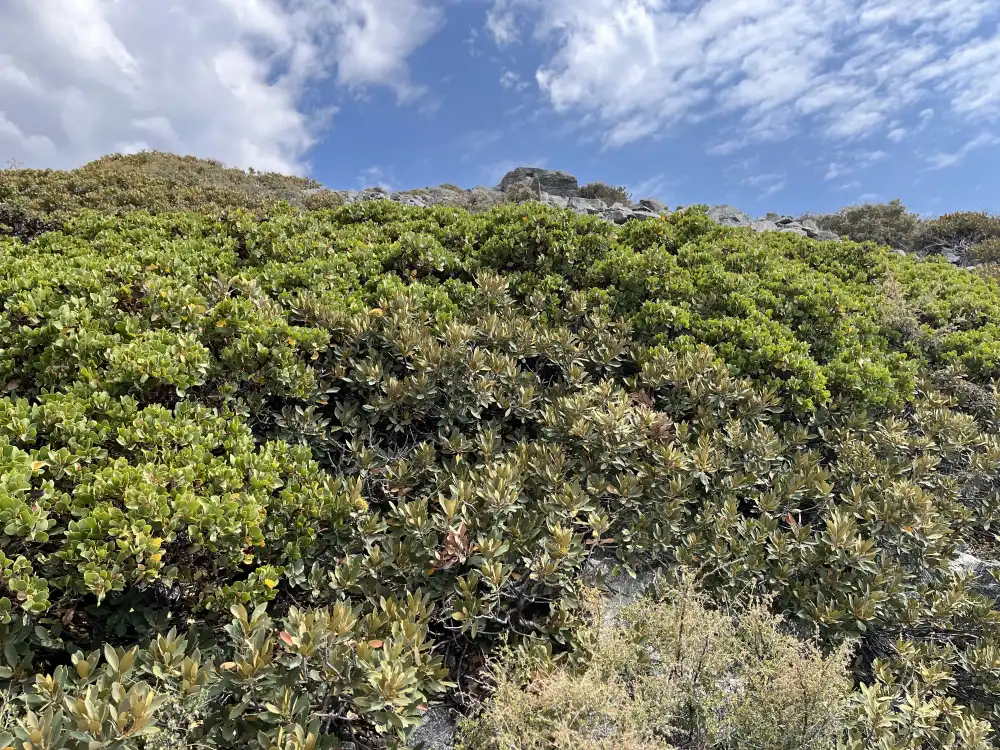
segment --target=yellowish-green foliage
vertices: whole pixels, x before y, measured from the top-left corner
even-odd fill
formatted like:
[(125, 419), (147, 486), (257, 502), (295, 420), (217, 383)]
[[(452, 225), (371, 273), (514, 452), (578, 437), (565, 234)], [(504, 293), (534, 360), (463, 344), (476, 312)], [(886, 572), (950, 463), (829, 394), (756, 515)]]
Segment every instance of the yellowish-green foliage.
[[(1000, 507), (1000, 285), (937, 259), (922, 262), (875, 247), (718, 227), (699, 206), (656, 220), (618, 226), (534, 203), (501, 205), (473, 214), (454, 206), (419, 209), (379, 200), (308, 212), (294, 208), (118, 215), (113, 210), (68, 212), (52, 230), (0, 237), (0, 691), (6, 694), (4, 731), (36, 750), (83, 750), (112, 736), (121, 750), (151, 747), (110, 726), (129, 692), (145, 702), (147, 686), (168, 697), (151, 724), (175, 733), (186, 658), (211, 677), (192, 699), (197, 720), (183, 740), (193, 747), (287, 749), (399, 741), (452, 680), (464, 684), (504, 638), (549, 649), (557, 666), (581, 664), (587, 648), (581, 573), (597, 554), (628, 568), (694, 566), (704, 593), (723, 605), (750, 591), (768, 593), (790, 626), (815, 629), (824, 649), (858, 641), (851, 672), (872, 705), (862, 748), (984, 747), (1000, 722), (1000, 613), (949, 565), (962, 547), (996, 544)], [(44, 692), (65, 678), (64, 694), (84, 700), (46, 714)], [(108, 671), (134, 648), (136, 667), (121, 679)], [(30, 738), (40, 720), (52, 729), (44, 743)]]
[(975, 260), (989, 260), (991, 244), (983, 244), (1000, 242), (1000, 216), (994, 215), (984, 212), (953, 212), (922, 223), (915, 237), (915, 248), (922, 252), (933, 253), (948, 250)]
[(18, 195), (28, 211), (61, 218), (85, 208), (116, 215), (140, 209), (158, 213), (173, 211), (212, 213), (238, 208), (257, 211), (270, 209), (278, 200), (301, 204), (303, 190), (320, 186), (313, 180), (285, 175), (227, 168), (217, 161), (160, 152), (142, 152), (137, 154), (106, 156), (73, 170), (8, 169), (0, 171), (0, 201), (12, 195)]
[(461, 726), (459, 750), (670, 750), (677, 748), (696, 750), (832, 750), (846, 735), (851, 716), (851, 682), (847, 670), (849, 647), (845, 645), (824, 656), (814, 644), (783, 632), (783, 622), (758, 603), (735, 616), (711, 609), (690, 588), (676, 591), (667, 603), (642, 600), (625, 608), (618, 623), (598, 629), (591, 659), (585, 668), (575, 671), (531, 658), (531, 650), (512, 651), (491, 666), (490, 675), (495, 691), (479, 713)]
[(514, 203), (521, 203), (534, 200), (538, 200), (540, 196), (531, 186), (528, 181), (516, 183), (507, 188), (504, 192), (504, 196), (507, 201)]
[(920, 225), (920, 218), (906, 209), (897, 198), (887, 203), (866, 203), (842, 208), (837, 213), (813, 216), (821, 228), (849, 238), (857, 242), (873, 242), (902, 250), (912, 250), (915, 235)]

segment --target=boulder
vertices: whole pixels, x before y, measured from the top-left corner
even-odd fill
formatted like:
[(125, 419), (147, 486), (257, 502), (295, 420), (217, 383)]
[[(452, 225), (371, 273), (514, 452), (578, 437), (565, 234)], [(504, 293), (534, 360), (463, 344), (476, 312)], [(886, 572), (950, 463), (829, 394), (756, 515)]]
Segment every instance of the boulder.
[(657, 199), (649, 197), (638, 200), (638, 208), (657, 214), (666, 213), (668, 212), (668, 206)]
[(605, 210), (602, 215), (606, 220), (611, 221), (617, 224), (622, 224), (629, 220), (633, 212), (631, 208), (627, 207), (620, 203), (615, 203), (613, 206)]
[(792, 233), (804, 237), (808, 236), (807, 231), (802, 227), (796, 224), (786, 224), (778, 227), (778, 231), (784, 233)]
[(387, 194), (383, 192), (375, 190), (367, 190), (352, 190), (344, 191), (344, 202), (348, 204), (365, 201), (378, 200), (385, 200), (389, 198)]
[(500, 190), (505, 190), (514, 185), (530, 179), (533, 183), (537, 185), (540, 192), (568, 198), (579, 196), (579, 187), (577, 178), (567, 172), (530, 167), (519, 167), (504, 175), (499, 186)]
[(559, 208), (567, 208), (570, 200), (570, 198), (548, 193), (542, 193), (540, 200), (543, 203)]
[(813, 236), (815, 239), (823, 241), (839, 241), (840, 237), (834, 232), (829, 230), (819, 229)]
[(604, 212), (608, 207), (606, 203), (601, 199), (593, 198), (572, 197), (568, 199), (568, 208), (578, 213), (595, 215)]
[(424, 714), (421, 723), (411, 732), (406, 745), (415, 750), (453, 750), (455, 743), (456, 728), (457, 724), (452, 711), (445, 706), (437, 705), (429, 708)]
[(390, 200), (409, 206), (420, 207), (426, 207), (427, 204), (420, 198), (414, 195), (397, 193), (390, 194)]
[(820, 229), (816, 221), (810, 218), (806, 218), (798, 220), (798, 224), (804, 228), (811, 236), (815, 233), (819, 233)]
[(950, 564), (953, 571), (970, 576), (974, 586), (979, 592), (995, 601), (1000, 602), (1000, 579), (1000, 562), (983, 560), (968, 553), (960, 553), (958, 557)]
[(771, 231), (775, 231), (778, 229), (778, 225), (773, 220), (765, 219), (760, 219), (752, 221), (751, 226), (752, 229), (758, 232)]
[(655, 219), (660, 219), (664, 214), (661, 212), (655, 212), (640, 207), (632, 210), (630, 213), (630, 218), (638, 220)]
[(708, 210), (708, 216), (719, 225), (732, 227), (751, 226), (753, 220), (745, 213), (734, 207), (726, 205), (711, 206)]

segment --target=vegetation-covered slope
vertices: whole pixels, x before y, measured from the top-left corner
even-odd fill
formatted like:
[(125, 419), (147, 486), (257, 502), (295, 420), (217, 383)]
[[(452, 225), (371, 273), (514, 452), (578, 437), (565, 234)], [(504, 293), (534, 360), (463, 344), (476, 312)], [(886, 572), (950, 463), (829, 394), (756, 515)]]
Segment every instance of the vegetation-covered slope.
[(227, 168), (217, 161), (161, 152), (143, 152), (129, 155), (115, 154), (106, 156), (73, 170), (11, 169), (0, 171), (0, 203), (13, 199), (30, 214), (58, 218), (86, 209), (117, 214), (141, 209), (154, 213), (180, 211), (211, 213), (239, 206), (251, 210), (270, 209), (278, 200), (301, 205), (304, 191), (321, 187), (314, 180), (275, 173), (267, 173)]
[[(653, 564), (694, 569), (704, 592), (723, 604), (752, 593), (773, 595), (775, 609), (830, 647), (855, 640), (851, 668), (858, 684), (851, 747), (985, 747), (1000, 721), (1000, 613), (948, 567), (960, 549), (995, 544), (1000, 456), (1000, 286), (941, 261), (919, 261), (875, 247), (718, 227), (698, 208), (620, 227), (534, 204), (503, 206), (475, 216), (456, 208), (419, 209), (377, 200), (314, 212), (66, 214), (59, 228), (31, 239), (0, 238), (0, 463), (0, 690), (10, 691), (4, 720), (35, 748), (106, 746), (330, 747), (405, 732), (452, 682), (469, 689), (491, 651), (505, 639), (570, 667), (586, 661), (582, 573), (590, 559), (609, 556), (631, 569)], [(148, 724), (167, 731), (140, 738)]]

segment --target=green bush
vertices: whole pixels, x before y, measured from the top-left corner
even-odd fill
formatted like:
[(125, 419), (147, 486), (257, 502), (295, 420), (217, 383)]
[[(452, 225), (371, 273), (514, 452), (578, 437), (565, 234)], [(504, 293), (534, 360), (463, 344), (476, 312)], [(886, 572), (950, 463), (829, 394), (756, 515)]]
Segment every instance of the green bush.
[(949, 251), (956, 253), (961, 257), (971, 256), (975, 260), (980, 259), (976, 256), (985, 250), (988, 257), (990, 244), (1000, 241), (1000, 217), (983, 212), (955, 212), (924, 222), (917, 233), (914, 241), (916, 250), (925, 253), (938, 253)]
[(302, 200), (302, 206), (308, 210), (320, 210), (336, 208), (344, 204), (344, 196), (338, 192), (326, 189), (307, 194)]
[(106, 156), (71, 171), (24, 169), (0, 170), (0, 202), (5, 189), (15, 190), (22, 196), (26, 210), (56, 218), (87, 209), (118, 215), (132, 211), (144, 210), (154, 213), (177, 211), (215, 213), (236, 208), (265, 212), (280, 200), (300, 205), (304, 189), (320, 187), (314, 180), (277, 174), (226, 168), (215, 160), (151, 151), (128, 155), (117, 154)]
[(901, 250), (909, 250), (913, 248), (914, 237), (921, 225), (919, 216), (909, 212), (897, 198), (887, 203), (866, 203), (842, 208), (837, 213), (811, 216), (820, 227), (857, 242), (873, 242)]
[(850, 717), (851, 684), (846, 667), (849, 650), (845, 646), (824, 657), (812, 643), (782, 632), (782, 622), (758, 604), (735, 617), (710, 609), (691, 590), (681, 590), (666, 604), (643, 600), (626, 607), (619, 624), (599, 629), (589, 664), (575, 673), (564, 667), (552, 667), (525, 648), (492, 665), (493, 694), (478, 715), (463, 723), (459, 750), (656, 750), (676, 747), (777, 750), (834, 748), (838, 740), (844, 740)]
[(631, 206), (632, 196), (625, 187), (618, 186), (610, 186), (600, 182), (592, 182), (584, 185), (580, 187), (580, 194), (583, 198), (603, 200), (609, 207), (615, 203), (620, 203)]
[[(314, 212), (281, 206), (214, 214), (84, 211), (64, 215), (60, 228), (29, 240), (0, 236), (0, 615), (4, 629), (0, 677), (14, 733), (38, 718), (33, 686), (107, 646), (154, 665), (156, 640), (177, 628), (213, 676), (190, 710), (206, 723), (201, 746), (289, 748), (350, 742), (399, 742), (449, 679), (468, 692), (479, 667), (504, 640), (547, 648), (555, 665), (576, 668), (587, 656), (582, 570), (594, 556), (609, 556), (623, 568), (694, 566), (704, 592), (722, 604), (767, 591), (790, 626), (816, 629), (823, 649), (858, 641), (850, 671), (871, 703), (872, 747), (904, 748), (917, 721), (925, 747), (948, 747), (948, 737), (1000, 727), (1000, 613), (949, 565), (961, 548), (996, 543), (1000, 508), (1000, 286), (935, 258), (924, 263), (854, 242), (834, 243), (716, 226), (701, 207), (622, 227), (537, 204), (501, 205), (475, 215), (452, 205), (421, 209), (371, 200)], [(164, 728), (186, 707), (153, 668), (126, 678), (66, 676), (67, 689), (107, 717), (130, 693), (145, 702), (147, 685), (166, 694)], [(272, 620), (253, 643), (277, 664), (255, 657), (226, 629), (237, 606)], [(236, 653), (259, 663), (259, 690), (229, 682)], [(42, 748), (80, 748), (95, 740), (65, 733)], [(322, 645), (321, 667), (294, 651)], [(351, 612), (334, 628), (323, 613)], [(121, 737), (118, 747), (149, 747)]]
[(530, 181), (523, 181), (525, 182), (516, 183), (508, 187), (504, 192), (504, 198), (506, 202), (515, 203), (523, 203), (529, 201), (537, 201), (540, 197), (538, 192), (531, 186)]
[(1000, 262), (1000, 233), (996, 236), (988, 238), (979, 242), (972, 247), (969, 253), (970, 259), (977, 263), (990, 264), (995, 264)]

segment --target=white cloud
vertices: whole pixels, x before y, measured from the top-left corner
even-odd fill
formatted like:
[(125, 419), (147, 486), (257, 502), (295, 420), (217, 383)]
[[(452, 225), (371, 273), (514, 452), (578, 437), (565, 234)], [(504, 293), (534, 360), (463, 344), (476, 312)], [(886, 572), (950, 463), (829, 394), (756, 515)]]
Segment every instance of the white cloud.
[(509, 89), (513, 89), (517, 91), (522, 91), (526, 89), (531, 85), (528, 82), (523, 80), (519, 74), (510, 70), (506, 70), (501, 74), (500, 83), (503, 88)]
[(749, 144), (784, 138), (804, 130), (839, 141), (851, 141), (881, 133), (896, 142), (921, 127), (935, 114), (930, 102), (965, 124), (1000, 117), (1000, 4), (993, 0), (704, 0), (697, 2), (647, 0), (495, 0), (486, 23), (498, 44), (509, 44), (528, 28), (550, 53), (535, 73), (540, 89), (559, 113), (593, 115), (600, 122), (605, 146), (617, 146), (648, 137), (659, 137), (679, 123), (727, 113), (738, 115), (731, 131), (720, 133), (711, 153), (732, 153)]
[(677, 187), (677, 179), (669, 179), (664, 173), (657, 173), (646, 179), (634, 184), (628, 186), (629, 191), (633, 194), (635, 201), (647, 197), (654, 197), (662, 200)]
[(434, 33), (441, 21), (440, 13), (423, 0), (152, 0), (4, 0), (0, 32), (0, 157), (12, 157), (28, 166), (73, 167), (113, 150), (162, 149), (213, 157), (230, 164), (291, 172), (306, 171), (305, 156), (335, 108), (308, 106), (312, 87), (327, 79), (353, 92), (369, 86), (390, 86), (403, 103), (419, 97), (423, 90), (411, 83), (406, 63), (408, 56)]
[(486, 27), (498, 45), (504, 46), (517, 40), (518, 31), (514, 6), (517, 0), (494, 0), (492, 7), (488, 10), (486, 20)]
[(759, 190), (758, 199), (764, 199), (784, 189), (786, 184), (785, 175), (781, 173), (764, 173), (751, 176), (743, 180), (744, 183)]
[(936, 170), (947, 168), (955, 165), (962, 161), (970, 153), (976, 149), (1000, 143), (1000, 138), (989, 133), (983, 133), (965, 143), (955, 151), (950, 153), (938, 153), (927, 158), (929, 169)]
[(381, 187), (390, 192), (395, 190), (395, 180), (393, 176), (380, 166), (372, 166), (361, 171), (357, 178), (358, 188), (363, 189), (373, 187)]
[(829, 162), (824, 178), (827, 182), (853, 173), (858, 170), (864, 169), (888, 157), (886, 151), (878, 150), (856, 149), (852, 151), (839, 151), (835, 153), (836, 161)]

